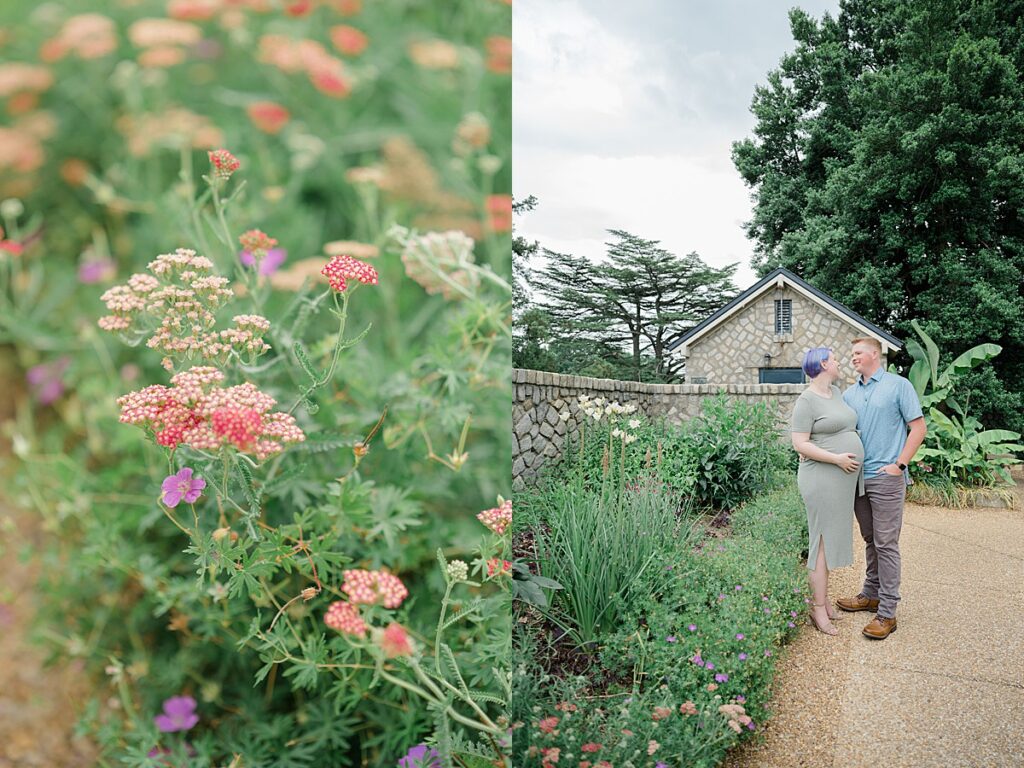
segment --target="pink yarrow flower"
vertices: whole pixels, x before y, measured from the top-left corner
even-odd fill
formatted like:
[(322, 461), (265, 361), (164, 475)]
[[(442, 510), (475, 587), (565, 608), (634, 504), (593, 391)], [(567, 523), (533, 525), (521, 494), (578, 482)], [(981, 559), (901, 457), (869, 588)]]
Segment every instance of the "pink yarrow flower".
[(407, 631), (403, 626), (395, 622), (391, 622), (379, 635), (378, 644), (386, 658), (394, 658), (402, 656), (411, 656), (413, 652), (412, 644)]
[(502, 500), (498, 507), (483, 511), (478, 514), (477, 518), (481, 523), (494, 532), (500, 535), (504, 534), (507, 528), (512, 522), (512, 500)]
[(354, 605), (343, 601), (336, 601), (330, 605), (324, 617), (324, 621), (327, 626), (340, 632), (361, 637), (365, 635), (368, 627), (359, 615), (358, 610)]
[(351, 603), (362, 604), (381, 604), (387, 608), (396, 609), (408, 595), (408, 591), (398, 577), (384, 571), (371, 571), (355, 569), (343, 571), (344, 582), (341, 590), (350, 597)]
[(232, 174), (240, 168), (240, 162), (232, 153), (225, 149), (218, 149), (208, 152), (208, 156), (214, 173), (214, 178), (222, 181), (230, 178)]
[(167, 699), (163, 704), (163, 714), (154, 717), (154, 722), (160, 731), (167, 733), (182, 731), (188, 731), (198, 723), (199, 717), (195, 714), (196, 702), (191, 696), (179, 696)]
[(366, 263), (347, 255), (334, 255), (320, 272), (327, 277), (330, 285), (336, 292), (345, 292), (347, 285), (347, 279), (353, 279), (364, 284), (376, 285), (378, 281), (378, 274), (375, 268)]
[(162, 484), (162, 502), (169, 507), (176, 507), (182, 500), (190, 504), (198, 500), (207, 483), (202, 477), (193, 477), (193, 470), (188, 467), (184, 467), (176, 474), (166, 477)]

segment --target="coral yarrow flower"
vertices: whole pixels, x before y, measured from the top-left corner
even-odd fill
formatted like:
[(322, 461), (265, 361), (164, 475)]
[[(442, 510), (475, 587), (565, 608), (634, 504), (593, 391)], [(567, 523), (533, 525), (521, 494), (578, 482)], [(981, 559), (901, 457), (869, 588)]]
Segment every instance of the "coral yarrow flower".
[(344, 571), (343, 576), (345, 580), (341, 590), (356, 604), (381, 604), (387, 608), (397, 608), (408, 595), (408, 591), (397, 576), (383, 571), (371, 571), (354, 569)]
[(335, 291), (344, 292), (347, 286), (347, 279), (354, 279), (361, 283), (376, 285), (378, 281), (378, 273), (373, 267), (366, 263), (347, 255), (336, 255), (322, 268), (321, 273), (328, 278), (328, 282)]
[(502, 535), (512, 521), (512, 500), (502, 500), (499, 506), (479, 513), (476, 518), (488, 528), (497, 534)]
[(259, 101), (249, 104), (246, 110), (249, 118), (257, 129), (269, 134), (278, 134), (290, 120), (290, 113), (288, 109), (281, 105), (271, 101)]
[(489, 216), (489, 224), (492, 231), (497, 233), (511, 231), (512, 227), (513, 205), (512, 196), (504, 194), (490, 195), (486, 198), (485, 206)]
[(395, 658), (401, 656), (411, 656), (413, 652), (412, 642), (405, 628), (396, 622), (391, 622), (380, 634), (378, 640), (379, 646), (387, 658)]
[(244, 250), (252, 252), (261, 251), (266, 252), (279, 243), (275, 238), (270, 237), (259, 229), (254, 229), (246, 232), (239, 236), (239, 241)]
[(227, 406), (216, 409), (211, 415), (210, 423), (215, 436), (225, 439), (241, 450), (249, 450), (257, 439), (261, 436), (263, 429), (262, 417), (259, 412), (251, 408), (231, 406)]
[(324, 621), (327, 626), (340, 632), (362, 637), (366, 634), (367, 626), (359, 615), (358, 610), (354, 605), (341, 601), (336, 601), (330, 605), (324, 617)]
[(226, 180), (230, 178), (232, 174), (240, 168), (240, 161), (231, 153), (225, 149), (219, 149), (207, 152), (209, 159), (214, 171), (214, 178), (221, 180)]

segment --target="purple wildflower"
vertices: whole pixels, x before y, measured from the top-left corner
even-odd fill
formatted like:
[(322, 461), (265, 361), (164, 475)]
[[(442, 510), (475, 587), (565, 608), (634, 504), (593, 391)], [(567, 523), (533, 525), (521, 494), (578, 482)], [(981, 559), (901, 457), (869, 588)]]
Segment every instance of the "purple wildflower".
[(410, 748), (407, 754), (398, 761), (398, 768), (441, 768), (440, 755), (435, 749), (427, 747), (426, 743), (421, 743)]
[(749, 656), (745, 653), (741, 652), (738, 656), (739, 661), (745, 661), (748, 657)]
[(658, 761), (655, 766), (655, 768), (668, 768), (668, 766), (665, 762)]
[(787, 627), (790, 628), (795, 628), (796, 625), (791, 621), (788, 621), (787, 623)]
[(691, 660), (695, 664), (702, 667), (704, 666), (704, 662), (702, 658), (699, 653), (695, 653)]
[(745, 639), (745, 635), (742, 633), (737, 633), (736, 636), (736, 640), (741, 641)]
[(720, 593), (718, 597), (718, 600), (721, 601), (726, 599), (726, 595), (724, 593)]
[(764, 613), (767, 614), (771, 614), (772, 610), (771, 608), (767, 607), (764, 608)]
[(697, 626), (694, 624), (689, 624), (688, 628), (690, 632), (694, 632), (697, 630)]
[[(258, 274), (262, 276), (267, 276), (274, 273), (287, 258), (287, 250), (278, 248), (272, 248), (266, 252), (266, 254), (261, 261)], [(252, 252), (243, 249), (239, 256), (241, 263), (247, 266), (255, 266), (255, 257)]]
[(715, 675), (715, 681), (719, 683), (723, 683), (727, 682), (729, 678), (728, 674), (724, 673), (720, 673)]
[(70, 357), (63, 356), (55, 360), (34, 366), (26, 372), (26, 381), (32, 388), (37, 401), (42, 405), (49, 405), (58, 399), (64, 392), (63, 374), (71, 363)]
[(705, 668), (708, 670), (714, 670), (715, 668), (714, 664), (710, 662), (705, 663)]
[(736, 585), (735, 588), (736, 591), (742, 591), (743, 588), (742, 585)]
[(163, 714), (154, 717), (154, 722), (160, 731), (167, 733), (181, 731), (188, 731), (198, 723), (199, 717), (195, 714), (196, 702), (191, 696), (179, 696), (167, 699), (163, 704)]
[(666, 642), (670, 643), (674, 643), (678, 641), (677, 640), (676, 636), (672, 635), (665, 637)]
[(797, 613), (796, 611), (791, 611), (790, 613), (791, 617), (796, 618), (798, 614)]
[(79, 266), (78, 273), (78, 278), (81, 283), (86, 284), (94, 284), (112, 278), (116, 273), (116, 264), (110, 259), (103, 258), (85, 261)]
[(176, 474), (168, 476), (162, 483), (162, 502), (169, 507), (174, 507), (183, 500), (190, 504), (195, 502), (200, 496), (207, 483), (202, 477), (192, 478), (193, 470), (186, 466)]
[(772, 655), (772, 651), (766, 649), (764, 652), (764, 656), (767, 657), (771, 657)]
[(755, 722), (751, 721), (746, 726), (750, 731), (754, 731), (756, 728)]
[(740, 704), (744, 704), (746, 700), (744, 695), (739, 695), (735, 697), (735, 701)]

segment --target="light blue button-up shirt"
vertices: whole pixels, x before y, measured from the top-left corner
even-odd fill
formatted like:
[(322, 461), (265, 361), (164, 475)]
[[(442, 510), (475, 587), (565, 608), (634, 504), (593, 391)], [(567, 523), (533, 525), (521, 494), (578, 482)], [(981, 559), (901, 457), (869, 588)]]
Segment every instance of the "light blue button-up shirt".
[[(908, 435), (907, 424), (923, 415), (920, 402), (912, 384), (906, 378), (884, 371), (881, 367), (864, 383), (859, 375), (855, 383), (843, 392), (843, 400), (857, 413), (858, 421), (857, 426), (865, 450), (864, 477), (868, 479), (879, 475), (883, 466), (896, 463), (906, 443)], [(909, 474), (904, 472), (905, 477), (909, 483)]]

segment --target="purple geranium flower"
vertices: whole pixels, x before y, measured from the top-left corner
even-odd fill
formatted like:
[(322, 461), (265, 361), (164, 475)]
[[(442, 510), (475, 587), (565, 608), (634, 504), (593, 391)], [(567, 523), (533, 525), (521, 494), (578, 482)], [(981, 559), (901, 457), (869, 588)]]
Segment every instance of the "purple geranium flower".
[(409, 749), (408, 753), (398, 761), (398, 768), (441, 768), (440, 755), (433, 747), (428, 750), (427, 744), (419, 744)]
[(719, 683), (727, 682), (729, 678), (728, 674), (724, 673), (720, 673), (715, 675), (715, 681)]
[(702, 658), (699, 653), (695, 653), (691, 660), (695, 664), (699, 666), (704, 666), (704, 662)]
[(677, 642), (677, 638), (673, 635), (670, 635), (665, 638), (666, 642), (670, 643), (674, 643)]
[(688, 627), (689, 631), (694, 632), (697, 630), (697, 626), (694, 624), (690, 624)]
[(154, 717), (154, 722), (160, 731), (167, 733), (181, 731), (188, 731), (198, 723), (199, 717), (195, 714), (196, 702), (191, 696), (179, 696), (167, 699), (163, 704), (163, 714)]
[(739, 661), (745, 661), (748, 657), (749, 656), (745, 653), (741, 652), (738, 656)]
[(162, 483), (162, 499), (164, 504), (169, 507), (174, 507), (183, 499), (188, 503), (194, 503), (200, 496), (207, 483), (202, 477), (192, 478), (193, 472), (191, 468), (185, 467), (176, 474), (168, 476)]
[(78, 278), (81, 283), (86, 284), (92, 284), (112, 278), (116, 273), (116, 265), (111, 259), (101, 258), (83, 262), (79, 267), (78, 272)]
[(737, 703), (742, 704), (746, 702), (745, 696), (741, 695), (737, 695), (735, 699)]
[(787, 627), (790, 628), (795, 628), (796, 625), (791, 621), (788, 621), (787, 623)]
[[(287, 257), (287, 250), (279, 248), (274, 248), (267, 251), (260, 264), (258, 275), (267, 276), (274, 273), (281, 265)], [(255, 257), (251, 251), (244, 250), (240, 252), (240, 261), (247, 266), (255, 266)]]
[(737, 633), (736, 636), (736, 640), (742, 641), (745, 637), (746, 636), (742, 633)]
[(714, 664), (710, 662), (705, 663), (705, 668), (708, 670), (714, 670), (715, 668)]
[(42, 405), (49, 405), (58, 399), (64, 392), (63, 374), (71, 363), (70, 357), (64, 356), (50, 362), (37, 365), (29, 369), (26, 374), (26, 381), (32, 388), (37, 401)]

